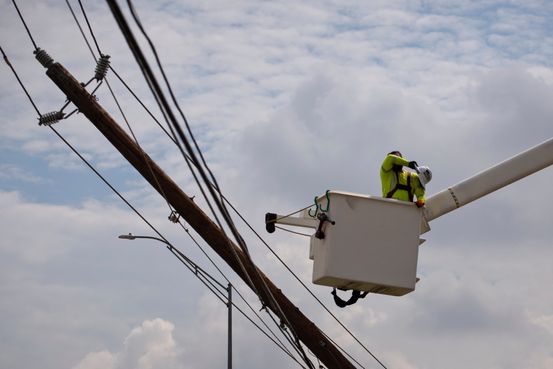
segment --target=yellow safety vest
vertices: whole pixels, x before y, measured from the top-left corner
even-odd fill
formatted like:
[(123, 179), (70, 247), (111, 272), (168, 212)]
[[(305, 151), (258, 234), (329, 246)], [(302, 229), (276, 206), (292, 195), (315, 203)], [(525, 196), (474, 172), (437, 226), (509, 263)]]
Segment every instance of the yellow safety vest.
[(384, 160), (380, 172), (383, 197), (392, 198), (404, 201), (413, 201), (413, 195), (424, 202), (425, 189), (421, 185), (417, 174), (401, 170), (401, 166), (407, 166), (409, 161), (394, 155), (388, 155)]

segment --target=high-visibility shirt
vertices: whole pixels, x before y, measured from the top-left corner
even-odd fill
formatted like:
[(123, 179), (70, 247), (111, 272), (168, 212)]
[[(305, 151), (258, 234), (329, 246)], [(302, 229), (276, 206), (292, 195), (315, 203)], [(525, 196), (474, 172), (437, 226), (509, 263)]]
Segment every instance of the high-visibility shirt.
[[(425, 190), (420, 183), (417, 173), (412, 173), (402, 170), (401, 166), (408, 166), (409, 161), (401, 157), (390, 154), (386, 156), (382, 164), (380, 171), (382, 190), (382, 196), (386, 197), (392, 190), (396, 188), (398, 183), (407, 186), (408, 177), (411, 186), (412, 194), (416, 196), (417, 200), (424, 202), (425, 200)], [(390, 198), (392, 198), (404, 201), (413, 201), (413, 199), (409, 197), (408, 191), (404, 189), (397, 189)]]

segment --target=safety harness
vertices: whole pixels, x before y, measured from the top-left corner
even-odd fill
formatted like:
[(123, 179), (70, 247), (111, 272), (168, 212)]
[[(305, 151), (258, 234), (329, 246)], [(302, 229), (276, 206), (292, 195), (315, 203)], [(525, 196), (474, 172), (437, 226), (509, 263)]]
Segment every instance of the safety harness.
[(392, 198), (396, 191), (399, 190), (404, 190), (408, 192), (409, 200), (410, 201), (412, 201), (413, 197), (413, 190), (411, 184), (411, 173), (407, 171), (407, 184), (405, 185), (400, 183), (399, 176), (399, 174), (402, 170), (400, 165), (399, 168), (394, 168), (393, 171), (395, 173), (396, 177), (396, 184), (393, 189), (392, 189), (386, 194), (386, 198)]
[(346, 301), (342, 299), (337, 295), (336, 288), (333, 288), (333, 290), (331, 293), (337, 306), (341, 308), (351, 305), (355, 303), (356, 303), (359, 298), (365, 298), (368, 293), (369, 292), (363, 292), (356, 290), (352, 290), (352, 294), (350, 298)]

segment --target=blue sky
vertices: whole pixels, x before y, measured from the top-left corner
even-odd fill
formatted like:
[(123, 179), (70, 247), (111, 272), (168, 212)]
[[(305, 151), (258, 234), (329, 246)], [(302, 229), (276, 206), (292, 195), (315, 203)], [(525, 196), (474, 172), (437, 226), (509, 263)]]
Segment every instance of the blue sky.
[[(136, 8), (161, 57), (177, 97), (225, 194), (306, 284), (312, 280), (307, 240), (300, 236), (264, 233), (263, 216), (268, 211), (284, 213), (307, 206), (315, 196), (329, 189), (379, 195), (378, 171), (384, 154), (398, 147), (410, 159), (430, 166), (435, 174), (428, 191), (430, 195), (553, 136), (553, 28), (553, 3), (546, 1), (351, 1), (282, 1), (135, 2)], [(121, 233), (152, 235), (152, 231), (131, 211), (45, 127), (38, 127), (35, 113), (5, 63), (0, 69), (0, 193), (2, 238), (0, 248), (0, 368), (68, 368), (75, 369), (210, 368), (226, 366), (226, 308), (156, 242), (117, 240)], [(344, 311), (334, 306), (328, 288), (312, 286), (314, 292), (390, 369), (465, 368), (510, 368), (543, 369), (553, 366), (553, 295), (547, 283), (553, 279), (550, 212), (553, 202), (545, 189), (553, 180), (553, 171), (549, 168), (432, 222), (426, 243), (420, 248), (417, 291), (400, 298), (372, 295)], [(127, 164), (83, 116), (75, 115), (55, 127), (168, 238), (213, 275), (219, 275), (184, 232), (167, 221), (168, 206)], [(19, 5), (37, 42), (82, 81), (90, 79), (95, 66), (64, 1), (21, 1)], [(10, 1), (0, 1), (0, 43), (43, 113), (60, 108), (64, 99), (32, 56), (32, 46)], [(256, 262), (310, 318), (370, 369), (377, 364), (319, 307), (242, 223), (240, 227)], [(190, 196), (201, 196), (175, 147), (112, 75), (107, 75), (142, 146)], [(102, 50), (112, 56), (112, 65), (155, 114), (161, 116), (105, 2), (83, 2)], [(237, 368), (292, 368), (299, 367), (237, 313), (234, 322), (234, 361)], [(105, 85), (98, 93), (100, 103), (127, 129)], [(217, 263), (256, 308), (258, 302), (216, 256)], [(78, 2), (70, 1), (80, 18)]]

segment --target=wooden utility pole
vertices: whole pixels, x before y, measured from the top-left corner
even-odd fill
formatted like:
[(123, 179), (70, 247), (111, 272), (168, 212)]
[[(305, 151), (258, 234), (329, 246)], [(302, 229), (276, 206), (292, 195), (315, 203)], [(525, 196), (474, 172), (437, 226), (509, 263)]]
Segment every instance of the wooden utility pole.
[[(224, 233), (133, 140), (126, 133), (77, 80), (60, 63), (52, 63), (46, 73), (67, 97), (135, 168), (173, 207), (180, 215), (250, 287), (259, 293), (261, 299), (285, 324), (289, 323), (290, 327), (304, 344), (327, 368), (346, 369), (355, 367), (295, 305), (264, 275)], [(267, 294), (268, 289), (285, 315), (286, 320)]]

